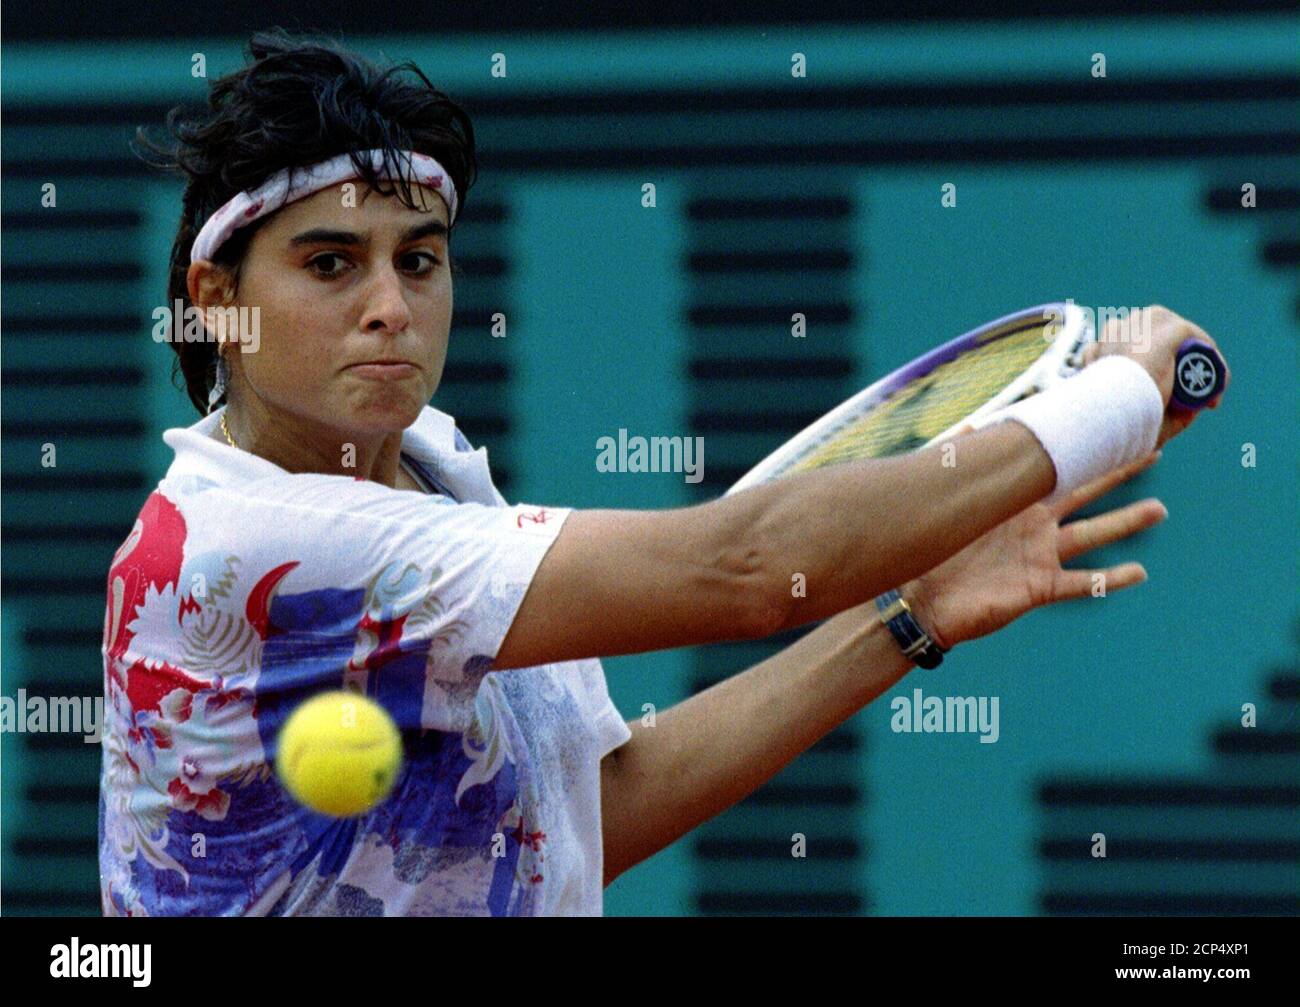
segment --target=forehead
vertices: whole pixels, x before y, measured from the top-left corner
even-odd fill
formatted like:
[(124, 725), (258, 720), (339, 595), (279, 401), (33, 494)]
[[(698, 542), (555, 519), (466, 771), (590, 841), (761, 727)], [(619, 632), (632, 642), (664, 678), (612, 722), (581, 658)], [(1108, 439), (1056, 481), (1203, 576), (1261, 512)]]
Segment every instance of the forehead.
[(416, 210), (403, 204), (396, 194), (386, 195), (376, 191), (359, 178), (328, 187), (281, 208), (263, 230), (276, 234), (309, 226), (360, 226), (363, 221), (366, 228), (387, 227), (404, 229), (432, 218), (444, 224), (448, 223), (448, 207), (437, 190), (421, 184), (412, 184), (410, 190)]

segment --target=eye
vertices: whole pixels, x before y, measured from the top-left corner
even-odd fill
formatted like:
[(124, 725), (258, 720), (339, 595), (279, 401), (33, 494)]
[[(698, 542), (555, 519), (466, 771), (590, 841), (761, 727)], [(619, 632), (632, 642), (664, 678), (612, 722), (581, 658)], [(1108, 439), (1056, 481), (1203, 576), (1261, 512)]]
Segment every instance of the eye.
[(402, 257), (404, 261), (424, 259), (429, 261), (428, 269), (424, 269), (414, 270), (421, 275), (426, 275), (434, 270), (439, 266), (440, 262), (439, 258), (428, 252), (411, 252)]
[(325, 278), (334, 278), (341, 274), (342, 269), (329, 270), (325, 270), (319, 265), (326, 260), (344, 260), (343, 256), (337, 253), (324, 253), (308, 261), (309, 266), (316, 270), (317, 274)]

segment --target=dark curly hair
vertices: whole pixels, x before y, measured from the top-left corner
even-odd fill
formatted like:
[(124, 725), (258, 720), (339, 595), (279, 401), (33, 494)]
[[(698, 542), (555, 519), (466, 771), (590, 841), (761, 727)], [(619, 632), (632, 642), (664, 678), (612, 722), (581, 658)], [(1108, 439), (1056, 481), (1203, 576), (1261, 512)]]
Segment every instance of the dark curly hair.
[[(384, 149), (387, 163), (395, 163), (397, 152), (409, 150), (433, 156), (450, 174), (459, 199), (458, 221), (477, 172), (473, 127), (465, 110), (434, 86), (412, 61), (381, 69), (327, 37), (294, 35), (278, 28), (255, 33), (247, 44), (252, 64), (212, 82), (205, 110), (188, 116), (179, 105), (168, 111), (165, 122), (171, 141), (164, 145), (151, 142), (144, 127), (137, 128), (132, 151), (153, 167), (184, 174), (187, 179), (179, 226), (170, 256), (167, 304), (191, 307), (186, 282), (193, 242), (207, 218), (237, 193), (253, 188), (281, 169), (305, 166), (351, 152), (360, 178), (382, 195), (396, 195), (405, 206), (420, 210), (407, 179), (382, 180), (357, 152)], [(208, 396), (215, 379), (216, 343), (182, 341), (183, 316), (172, 318), (173, 383), (182, 371), (189, 398), (202, 415), (208, 413)], [(214, 255), (214, 263), (230, 269), (236, 288), (249, 241), (269, 216), (237, 231)], [(419, 79), (402, 76), (408, 70)]]

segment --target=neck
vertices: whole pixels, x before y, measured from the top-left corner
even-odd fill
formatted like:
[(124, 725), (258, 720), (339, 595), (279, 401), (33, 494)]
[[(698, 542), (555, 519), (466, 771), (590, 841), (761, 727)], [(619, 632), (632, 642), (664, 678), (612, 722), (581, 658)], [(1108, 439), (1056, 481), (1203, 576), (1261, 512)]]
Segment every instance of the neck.
[[(393, 488), (398, 485), (402, 431), (360, 432), (329, 426), (291, 414), (273, 417), (265, 410), (250, 409), (240, 403), (225, 409), (226, 423), (237, 447), (263, 458), (292, 473), (314, 473), (340, 475), (369, 480)], [(219, 422), (211, 436), (223, 443), (229, 444)], [(249, 415), (260, 411), (260, 416)]]

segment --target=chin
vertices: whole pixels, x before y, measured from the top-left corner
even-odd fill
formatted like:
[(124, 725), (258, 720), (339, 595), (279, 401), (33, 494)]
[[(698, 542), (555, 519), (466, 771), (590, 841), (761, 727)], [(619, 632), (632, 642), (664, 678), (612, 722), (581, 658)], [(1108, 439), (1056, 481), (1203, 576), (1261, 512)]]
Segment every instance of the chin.
[(375, 434), (400, 432), (411, 426), (418, 418), (427, 401), (417, 401), (414, 397), (388, 397), (383, 400), (360, 403), (351, 403), (349, 408), (340, 411), (336, 416), (345, 417), (345, 426), (356, 431)]

